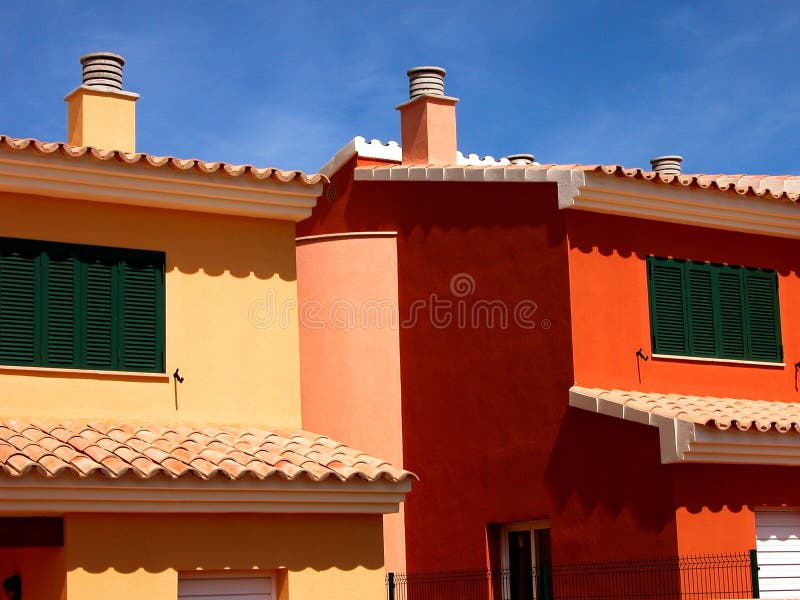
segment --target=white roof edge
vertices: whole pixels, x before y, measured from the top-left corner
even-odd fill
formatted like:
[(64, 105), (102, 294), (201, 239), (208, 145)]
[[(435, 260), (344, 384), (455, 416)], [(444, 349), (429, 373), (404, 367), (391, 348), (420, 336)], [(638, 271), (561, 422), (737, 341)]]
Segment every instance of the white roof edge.
[(401, 162), (402, 158), (402, 149), (396, 141), (389, 141), (384, 143), (377, 139), (373, 139), (367, 142), (365, 138), (360, 136), (356, 136), (335, 153), (333, 157), (319, 169), (319, 172), (329, 177), (343, 166), (348, 161), (354, 156), (358, 155), (360, 157), (397, 162)]
[[(332, 158), (317, 171), (329, 177), (339, 169), (354, 156), (371, 159), (382, 160), (400, 163), (402, 159), (402, 147), (395, 141), (391, 140), (385, 143), (377, 139), (371, 139), (368, 143), (363, 136), (356, 136), (336, 152)], [(457, 151), (456, 156), (456, 165), (465, 166), (507, 166), (513, 164), (506, 158), (495, 159), (491, 154), (482, 157), (474, 153), (467, 154)], [(540, 165), (535, 161), (532, 165)]]
[(555, 182), (558, 186), (558, 196), (559, 208), (566, 208), (572, 205), (580, 187), (586, 184), (586, 171), (555, 166), (545, 167), (538, 165), (510, 164), (507, 160), (505, 164), (485, 165), (458, 165), (436, 166), (410, 165), (395, 165), (383, 167), (360, 167), (355, 169), (354, 179), (364, 181), (373, 180), (388, 181), (459, 181), (482, 182)]

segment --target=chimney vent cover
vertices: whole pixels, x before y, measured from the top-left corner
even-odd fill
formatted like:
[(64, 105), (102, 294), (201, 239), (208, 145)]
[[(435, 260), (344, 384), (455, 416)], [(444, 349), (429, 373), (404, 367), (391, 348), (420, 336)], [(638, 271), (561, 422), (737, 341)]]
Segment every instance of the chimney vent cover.
[(109, 52), (97, 52), (83, 55), (79, 60), (83, 66), (83, 85), (85, 86), (102, 89), (122, 91), (123, 66), (125, 62), (124, 58), (117, 54)]
[(511, 154), (504, 157), (512, 164), (523, 165), (530, 165), (534, 164), (535, 160), (535, 156), (533, 154), (523, 153), (516, 154)]
[(420, 96), (425, 95), (444, 96), (444, 78), (447, 72), (444, 68), (433, 66), (420, 66), (408, 70), (407, 74), (409, 78), (409, 96), (412, 100)]
[(684, 157), (677, 155), (663, 155), (665, 156), (660, 156), (650, 159), (651, 166), (653, 171), (665, 174), (681, 174), (681, 164)]

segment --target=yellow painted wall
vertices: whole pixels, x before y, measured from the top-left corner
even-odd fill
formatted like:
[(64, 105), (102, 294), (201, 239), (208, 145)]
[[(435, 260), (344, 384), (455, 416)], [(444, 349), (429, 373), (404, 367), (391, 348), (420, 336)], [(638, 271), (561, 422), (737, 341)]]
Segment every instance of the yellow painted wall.
[(68, 143), (75, 146), (85, 145), (106, 150), (118, 150), (126, 152), (135, 152), (135, 102), (138, 97), (129, 93), (119, 93), (79, 88), (67, 97), (68, 115)]
[[(171, 374), (178, 367), (186, 382), (178, 384), (168, 377), (148, 381), (124, 376), (39, 373), (9, 373), (0, 367), (1, 397), (0, 418), (96, 419), (121, 419), (166, 422), (226, 423), (277, 428), (300, 428), (299, 352), (296, 301), (296, 285), (293, 223), (238, 217), (161, 210), (30, 196), (0, 194), (0, 236), (157, 250), (166, 252), (166, 373)], [(267, 305), (285, 307), (286, 321), (270, 322)], [(250, 313), (253, 305), (259, 307), (255, 325)]]
[(299, 516), (214, 515), (169, 516), (131, 515), (66, 515), (65, 521), (66, 581), (66, 600), (140, 600), (176, 600), (179, 571), (238, 571), (286, 569), (286, 576), (279, 577), (279, 598), (290, 600), (378, 600), (385, 595), (382, 556), (381, 515)]

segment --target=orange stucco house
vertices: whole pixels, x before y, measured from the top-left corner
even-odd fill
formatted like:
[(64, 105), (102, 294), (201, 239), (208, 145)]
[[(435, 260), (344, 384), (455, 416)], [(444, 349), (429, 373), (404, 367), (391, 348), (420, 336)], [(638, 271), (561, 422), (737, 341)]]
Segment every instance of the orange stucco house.
[[(455, 117), (457, 99), (444, 95), (444, 70), (425, 66), (410, 71), (410, 100), (400, 105), (401, 144), (353, 139), (321, 169), (331, 180), (327, 196), (298, 227), (298, 276), (301, 306), (309, 309), (301, 325), (303, 417), (309, 427), (325, 425), (338, 438), (384, 456), (420, 475), (421, 480), (399, 514), (387, 516), (386, 554), (389, 571), (521, 575), (493, 597), (517, 599), (541, 592), (531, 574), (546, 565), (615, 563), (692, 555), (731, 555), (744, 562), (734, 588), (714, 588), (719, 598), (755, 594), (749, 550), (757, 550), (762, 598), (800, 595), (800, 485), (797, 478), (800, 461), (800, 324), (795, 307), (800, 303), (800, 177), (683, 174), (678, 157), (659, 157), (647, 171), (614, 165), (540, 164), (530, 155), (482, 158), (457, 152)], [(472, 582), (477, 597), (490, 597), (491, 588)], [(446, 581), (467, 585), (454, 574)], [(376, 431), (374, 420), (391, 425)]]
[(24, 598), (50, 600), (147, 598), (157, 600), (242, 597), (258, 599), (374, 599), (383, 595), (382, 514), (395, 512), (411, 484), (408, 472), (303, 427), (301, 404), (294, 223), (307, 217), (324, 188), (325, 176), (135, 153), (135, 104), (138, 96), (122, 89), (122, 57), (100, 52), (83, 58), (84, 83), (68, 96), (68, 143), (50, 143), (0, 136), (0, 576), (21, 575)]

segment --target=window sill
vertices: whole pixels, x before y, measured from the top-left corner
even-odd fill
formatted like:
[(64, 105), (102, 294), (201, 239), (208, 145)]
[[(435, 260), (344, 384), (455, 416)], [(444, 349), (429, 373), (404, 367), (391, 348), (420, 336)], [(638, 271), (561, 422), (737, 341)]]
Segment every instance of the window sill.
[(0, 373), (37, 376), (52, 376), (64, 378), (112, 380), (127, 380), (161, 382), (169, 382), (171, 376), (166, 373), (133, 372), (123, 371), (90, 370), (76, 369), (6, 365), (0, 365)]
[(783, 362), (754, 361), (748, 360), (689, 356), (678, 355), (652, 354), (652, 358), (657, 359), (674, 360), (688, 362), (701, 362), (751, 366), (764, 366), (769, 367), (782, 368), (786, 366)]

